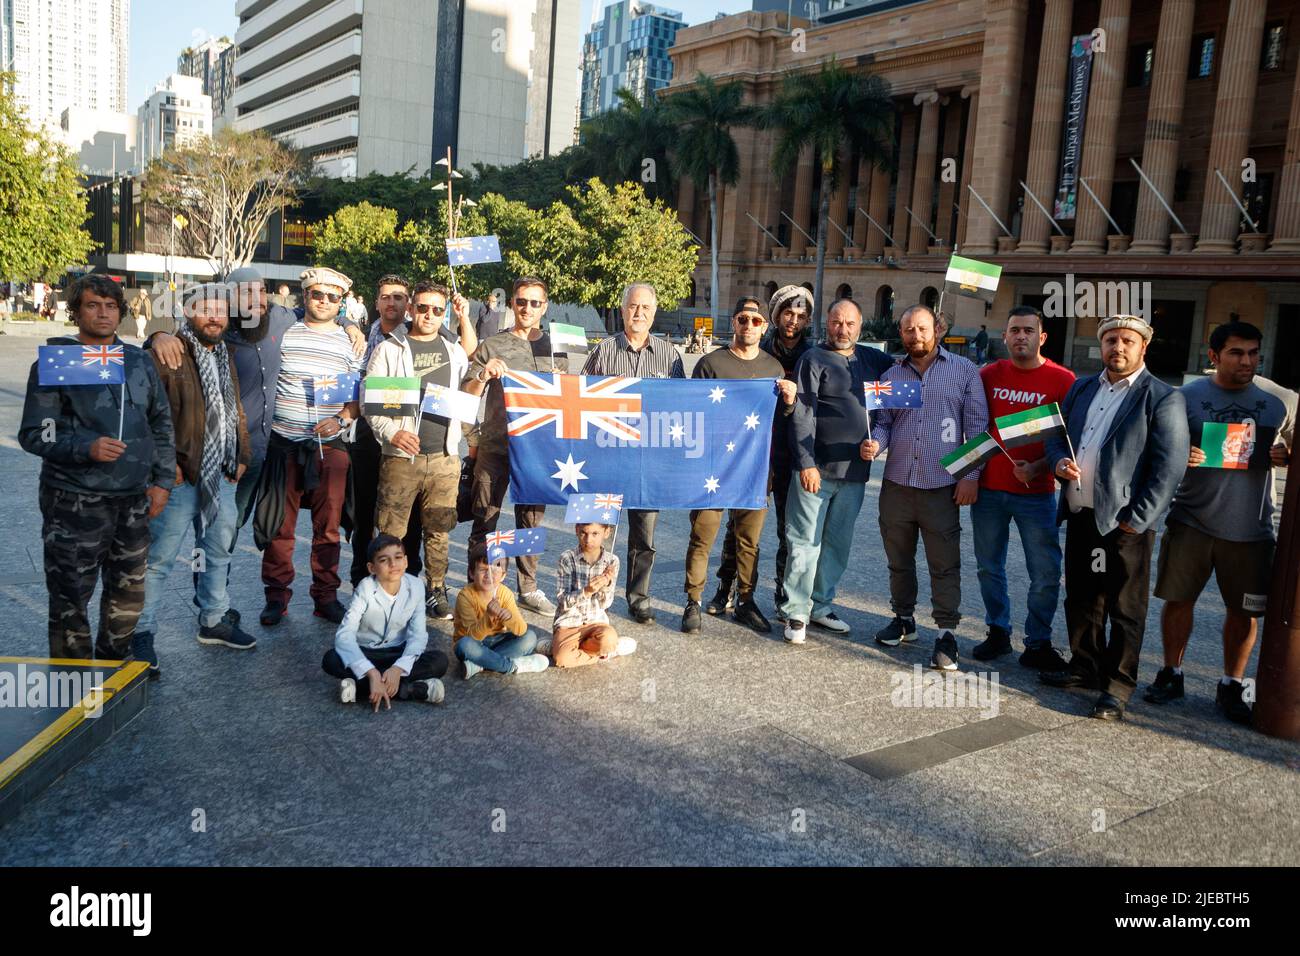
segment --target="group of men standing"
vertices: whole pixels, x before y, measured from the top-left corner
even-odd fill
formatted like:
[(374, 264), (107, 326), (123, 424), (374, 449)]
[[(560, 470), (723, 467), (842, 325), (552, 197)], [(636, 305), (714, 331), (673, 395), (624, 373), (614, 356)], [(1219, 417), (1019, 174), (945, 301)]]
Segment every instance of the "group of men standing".
[[(1161, 704), (1183, 696), (1182, 662), (1195, 601), (1214, 570), (1227, 607), (1219, 707), (1233, 720), (1250, 720), (1241, 681), (1266, 600), (1272, 551), (1272, 468), (1288, 462), (1296, 396), (1256, 378), (1261, 334), (1243, 322), (1221, 325), (1210, 338), (1215, 375), (1176, 390), (1155, 378), (1143, 364), (1153, 330), (1140, 316), (1116, 315), (1099, 322), (1103, 372), (1080, 379), (1045, 357), (1041, 315), (1028, 306), (1011, 310), (1002, 337), (1009, 357), (981, 367), (943, 348), (944, 319), (922, 305), (900, 315), (901, 358), (859, 343), (862, 314), (849, 299), (831, 304), (822, 343), (805, 335), (816, 305), (804, 287), (786, 285), (766, 302), (743, 296), (733, 308), (731, 342), (697, 362), (694, 378), (777, 380), (768, 484), (776, 510), (775, 604), (786, 642), (803, 645), (808, 627), (843, 636), (852, 630), (833, 609), (874, 461), (884, 457), (878, 520), (894, 618), (874, 635), (885, 648), (917, 640), (917, 543), (925, 544), (936, 630), (930, 666), (953, 671), (959, 662), (961, 508), (969, 506), (988, 634), (971, 655), (984, 662), (1011, 652), (1011, 605), (1006, 570), (1010, 526), (1018, 528), (1029, 577), (1022, 663), (1051, 685), (1097, 690), (1092, 716), (1117, 720), (1136, 688), (1157, 522), (1169, 511), (1157, 580), (1166, 663), (1145, 698)], [(118, 283), (98, 275), (80, 280), (68, 299), (79, 333), (56, 343), (122, 348), (124, 386), (42, 386), (33, 366), (19, 439), (25, 449), (44, 458), (40, 485), (52, 657), (91, 656), (86, 606), (101, 572), (105, 583), (96, 655), (142, 659), (160, 672), (152, 637), (165, 582), (191, 528), (200, 642), (242, 649), (255, 647), (225, 587), (240, 528), (253, 516), (266, 600), (259, 622), (273, 628), (288, 613), (298, 508), (312, 511), (311, 594), (316, 616), (340, 622), (340, 529), (349, 530), (358, 555), (377, 531), (404, 539), (412, 568), (424, 567), (428, 617), (449, 620), (448, 546), (464, 467), (472, 515), (471, 548), (496, 529), (510, 479), (503, 377), (508, 369), (560, 372), (542, 321), (549, 305), (546, 282), (523, 276), (510, 289), (510, 328), (471, 318), (467, 299), (435, 284), (385, 275), (375, 291), (376, 318), (366, 335), (346, 313), (351, 280), (334, 270), (314, 267), (302, 275), (303, 305), (295, 311), (269, 301), (261, 275), (247, 268), (187, 294), (184, 323), (135, 350), (115, 335), (126, 305)], [(721, 509), (691, 511), (682, 631), (698, 634), (707, 614), (727, 614), (760, 633), (772, 630), (755, 599), (765, 508), (728, 513), (716, 596), (703, 605), (709, 554), (723, 523)], [(634, 282), (622, 295), (623, 330), (598, 344), (581, 370), (593, 376), (684, 377), (682, 356), (652, 332), (657, 306), (654, 287)], [(364, 416), (352, 391), (322, 392), (320, 382), (356, 374), (412, 379), (487, 397), (479, 423), (428, 414)], [(983, 466), (950, 473), (943, 460), (1002, 416), (1059, 403), (1067, 431), (1041, 443), (1004, 448)], [(632, 619), (648, 625), (658, 511), (630, 510), (628, 516), (626, 598)], [(1208, 423), (1237, 425), (1237, 470), (1203, 468), (1204, 451), (1190, 442)], [(555, 612), (537, 580), (537, 556), (517, 558), (519, 603), (543, 615)], [(1059, 524), (1066, 524), (1064, 561), (1069, 662), (1051, 644), (1062, 566)], [(868, 412), (863, 389), (871, 383), (918, 394), (917, 404)], [(516, 528), (539, 527), (546, 508), (516, 503)], [(463, 436), (469, 439), (469, 464), (458, 457)]]

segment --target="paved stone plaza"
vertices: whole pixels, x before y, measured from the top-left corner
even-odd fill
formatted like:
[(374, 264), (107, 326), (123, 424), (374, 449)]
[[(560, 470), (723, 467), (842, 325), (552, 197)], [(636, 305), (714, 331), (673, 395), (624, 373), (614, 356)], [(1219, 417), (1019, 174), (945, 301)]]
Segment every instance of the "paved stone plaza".
[[(514, 677), (449, 678), (443, 707), (401, 702), (387, 713), (337, 703), (337, 685), (319, 670), (333, 630), (310, 613), (307, 512), (299, 522), (298, 586), (287, 621), (273, 631), (260, 628), (260, 560), (247, 529), (234, 565), (232, 597), (260, 644), (251, 654), (199, 645), (187, 566), (173, 573), (156, 641), (164, 674), (142, 715), (29, 806), (0, 837), (0, 865), (427, 864), (1300, 864), (1300, 748), (1225, 722), (1213, 709), (1214, 683), (1222, 672), (1219, 598), (1212, 586), (1203, 599), (1186, 665), (1188, 699), (1161, 710), (1137, 698), (1119, 726), (1085, 718), (1093, 696), (1046, 689), (1010, 657), (1001, 658), (997, 716), (975, 707), (896, 707), (893, 677), (927, 661), (934, 636), (923, 574), (918, 644), (884, 652), (869, 637), (889, 619), (887, 577), (876, 522), (878, 485), (872, 480), (837, 605), (854, 632), (845, 640), (814, 633), (802, 648), (711, 618), (695, 637), (678, 632), (688, 520), (680, 511), (661, 518), (654, 591), (657, 626), (634, 625), (620, 597), (612, 610), (616, 627), (640, 641), (638, 654), (598, 666)], [(7, 560), (0, 567), (0, 654), (40, 656), (47, 652), (36, 486), (38, 462), (15, 442), (26, 374), (41, 338), (11, 335), (0, 339), (0, 466), (9, 492), (1, 502)], [(963, 623), (958, 633), (965, 671), (984, 628), (967, 516), (963, 518)], [(541, 580), (553, 592), (555, 558), (572, 539), (556, 508), (546, 521), (553, 537)], [(1159, 667), (1158, 602), (1152, 600), (1141, 676), (1145, 686)], [(764, 534), (760, 607), (770, 615), (774, 528)], [(453, 537), (451, 585), (464, 583), (464, 524)], [(1017, 542), (1009, 571), (1020, 617), (1026, 578)], [(448, 651), (448, 628), (439, 625), (430, 636)]]

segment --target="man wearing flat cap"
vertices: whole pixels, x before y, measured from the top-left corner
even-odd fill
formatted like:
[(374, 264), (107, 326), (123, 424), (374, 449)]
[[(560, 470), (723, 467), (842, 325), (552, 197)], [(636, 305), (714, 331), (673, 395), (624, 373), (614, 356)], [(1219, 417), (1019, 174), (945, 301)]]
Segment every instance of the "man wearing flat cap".
[(349, 458), (340, 436), (359, 416), (358, 401), (315, 402), (313, 379), (359, 372), (363, 366), (339, 320), (340, 303), (352, 284), (348, 277), (332, 269), (317, 266), (303, 271), (301, 281), (305, 311), (301, 321), (285, 330), (281, 343), (281, 363), (276, 385), (276, 403), (258, 499), (255, 527), (259, 546), (264, 546), (262, 573), (267, 603), (259, 619), (264, 626), (275, 626), (287, 612), (294, 575), (293, 555), (299, 506), (306, 504), (312, 513), (311, 594), (317, 616), (339, 624), (346, 610), (336, 597), (339, 586), (340, 528), (347, 489)]
[(1148, 607), (1150, 566), (1155, 536), (1154, 526), (1170, 504), (1186, 469), (1190, 444), (1183, 393), (1159, 380), (1145, 368), (1144, 357), (1154, 331), (1142, 317), (1118, 314), (1098, 323), (1104, 369), (1100, 375), (1078, 378), (1061, 406), (1069, 438), (1057, 436), (1046, 442), (1047, 456), (1062, 487), (1056, 520), (1066, 522), (1065, 569), (1065, 611), (1072, 656), (1068, 670), (1040, 673), (1040, 680), (1052, 686), (1100, 691), (1090, 716), (1107, 720), (1120, 720), (1135, 687)]

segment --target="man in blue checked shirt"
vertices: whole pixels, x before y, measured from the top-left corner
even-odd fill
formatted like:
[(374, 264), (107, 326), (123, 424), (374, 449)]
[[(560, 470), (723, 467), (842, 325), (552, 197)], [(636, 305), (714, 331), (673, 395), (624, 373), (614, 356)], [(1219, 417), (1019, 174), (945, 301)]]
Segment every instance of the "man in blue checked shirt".
[(989, 427), (987, 401), (977, 365), (939, 345), (946, 326), (929, 308), (918, 305), (907, 309), (899, 319), (900, 336), (907, 354), (881, 376), (883, 382), (921, 382), (923, 406), (917, 409), (884, 409), (875, 420), (872, 439), (862, 442), (861, 457), (869, 462), (888, 449), (879, 502), (879, 524), (890, 571), (891, 606), (896, 617), (874, 636), (885, 647), (916, 640), (915, 607), (917, 598), (916, 549), (918, 534), (923, 538), (930, 575), (934, 621), (939, 631), (931, 661), (935, 669), (956, 670), (959, 654), (953, 630), (960, 621), (960, 507), (976, 502), (981, 468), (974, 468), (957, 480), (942, 466), (941, 459)]

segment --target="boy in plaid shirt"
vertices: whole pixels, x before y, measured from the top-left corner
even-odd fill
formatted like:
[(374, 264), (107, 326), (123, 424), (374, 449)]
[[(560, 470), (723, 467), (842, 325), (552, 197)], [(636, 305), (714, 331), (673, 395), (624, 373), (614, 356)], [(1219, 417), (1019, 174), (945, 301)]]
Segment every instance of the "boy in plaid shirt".
[(617, 656), (624, 656), (635, 652), (638, 643), (630, 637), (619, 637), (605, 612), (612, 602), (619, 569), (619, 558), (603, 548), (611, 526), (595, 523), (575, 524), (578, 547), (565, 551), (560, 557), (557, 568), (558, 596), (551, 649), (556, 667), (577, 667)]

